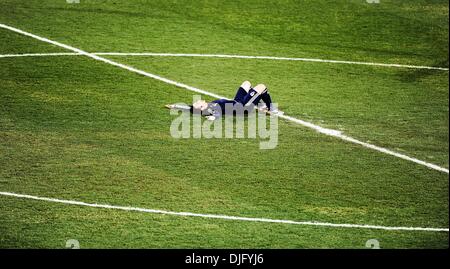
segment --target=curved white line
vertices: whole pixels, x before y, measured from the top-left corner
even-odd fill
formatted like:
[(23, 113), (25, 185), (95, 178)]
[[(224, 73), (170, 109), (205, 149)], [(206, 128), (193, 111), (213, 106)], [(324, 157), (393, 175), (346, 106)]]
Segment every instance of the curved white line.
[(415, 65), (397, 64), (393, 64), (370, 62), (351, 61), (341, 60), (332, 60), (312, 58), (295, 58), (285, 57), (263, 56), (255, 56), (235, 55), (213, 54), (196, 54), (174, 53), (128, 53), (106, 52), (97, 52), (93, 54), (99, 55), (122, 56), (151, 56), (174, 57), (202, 57), (225, 58), (252, 59), (271, 60), (294, 61), (313, 62), (326, 63), (345, 64), (362, 65), (366, 65), (386, 67), (408, 68), (419, 69), (425, 69), (438, 70), (449, 71), (449, 68), (442, 67), (422, 66)]
[(66, 204), (90, 207), (128, 211), (133, 211), (147, 213), (192, 217), (199, 217), (213, 219), (217, 219), (241, 221), (256, 222), (275, 223), (299, 225), (318, 226), (340, 228), (351, 228), (370, 229), (396, 231), (416, 231), (439, 232), (449, 232), (448, 228), (413, 227), (403, 227), (357, 224), (331, 223), (311, 221), (298, 221), (275, 219), (246, 217), (222, 215), (185, 212), (180, 212), (134, 207), (103, 204), (94, 204), (71, 200), (66, 200), (36, 196), (6, 192), (0, 192), (0, 195), (19, 198)]
[[(148, 52), (144, 53), (133, 53), (111, 52), (93, 52), (94, 55), (111, 56), (144, 56), (167, 57), (201, 57), (224, 58), (251, 59), (270, 60), (293, 61), (328, 63), (343, 64), (364, 65), (386, 67), (419, 69), (440, 70), (445, 71), (449, 71), (449, 68), (441, 67), (424, 66), (400, 64), (377, 63), (373, 62), (348, 61), (344, 60), (333, 60), (309, 58), (295, 58), (285, 57), (263, 56), (228, 55), (218, 54), (195, 54), (173, 53), (152, 53)], [(83, 55), (79, 53), (29, 53), (25, 54), (8, 54), (0, 55), (0, 58), (21, 57), (57, 56)]]
[(36, 57), (53, 56), (73, 56), (82, 55), (78, 53), (24, 53), (22, 54), (0, 54), (0, 58), (6, 58), (25, 57)]

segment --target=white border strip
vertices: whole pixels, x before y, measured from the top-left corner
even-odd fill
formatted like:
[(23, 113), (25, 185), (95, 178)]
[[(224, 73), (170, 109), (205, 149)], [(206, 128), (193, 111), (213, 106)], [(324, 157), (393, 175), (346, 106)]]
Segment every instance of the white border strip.
[[(94, 55), (107, 56), (147, 56), (170, 57), (200, 57), (223, 58), (253, 59), (270, 60), (293, 61), (328, 63), (342, 64), (363, 65), (387, 67), (419, 69), (440, 70), (449, 71), (449, 68), (441, 67), (423, 66), (399, 64), (392, 64), (367, 62), (336, 60), (332, 60), (308, 58), (294, 58), (284, 57), (262, 56), (229, 55), (217, 54), (193, 54), (171, 53), (133, 53), (111, 52), (95, 52)], [(8, 54), (0, 55), (0, 58), (21, 57), (57, 56), (83, 55), (78, 53), (29, 53), (25, 54)]]
[(35, 200), (65, 204), (89, 207), (130, 211), (158, 214), (191, 217), (197, 217), (213, 219), (218, 219), (240, 221), (255, 222), (274, 223), (287, 224), (300, 225), (317, 226), (339, 228), (349, 228), (372, 229), (378, 230), (401, 231), (416, 231), (439, 232), (449, 232), (449, 228), (410, 227), (404, 227), (382, 226), (375, 225), (353, 224), (339, 224), (322, 222), (308, 221), (297, 221), (262, 218), (257, 218), (221, 215), (209, 214), (205, 214), (186, 212), (178, 212), (162, 210), (141, 208), (137, 207), (119, 206), (104, 204), (94, 204), (71, 200), (65, 200), (50, 198), (28, 195), (6, 192), (0, 192), (0, 195), (5, 196), (12, 197)]
[[(56, 46), (61, 47), (74, 52), (105, 63), (151, 78), (191, 91), (220, 99), (225, 98), (219, 95), (181, 83), (153, 74), (113, 61), (91, 53), (84, 51), (80, 49), (41, 37), (4, 24), (0, 24), (0, 28), (6, 29)], [(368, 148), (399, 158), (416, 163), (425, 167), (449, 174), (449, 170), (446, 168), (398, 153), (388, 149), (369, 144), (341, 134), (341, 131), (328, 129), (315, 125), (311, 123), (285, 115), (276, 115), (279, 117), (296, 123), (315, 130), (326, 135), (333, 136), (352, 143), (358, 144), (364, 147)]]

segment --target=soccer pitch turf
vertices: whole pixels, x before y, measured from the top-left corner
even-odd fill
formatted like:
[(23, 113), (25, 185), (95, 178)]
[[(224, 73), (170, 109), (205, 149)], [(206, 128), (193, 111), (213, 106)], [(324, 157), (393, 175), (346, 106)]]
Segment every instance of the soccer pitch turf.
[[(341, 131), (347, 136), (441, 167), (441, 171), (315, 131), (290, 121), (279, 118), (279, 143), (274, 150), (259, 150), (259, 139), (173, 139), (168, 131), (174, 118), (163, 106), (172, 102), (192, 103), (193, 92), (83, 55), (58, 55), (15, 57), (19, 54), (74, 53), (67, 49), (0, 27), (0, 248), (64, 248), (67, 240), (77, 239), (82, 248), (365, 248), (366, 240), (377, 239), (381, 248), (448, 248), (449, 87), (448, 56), (448, 1), (382, 1), (378, 4), (369, 4), (365, 0), (323, 1), (146, 1), (80, 0), (80, 4), (69, 4), (64, 0), (0, 0), (0, 23), (54, 41), (91, 53), (104, 52), (252, 55), (410, 65), (443, 68), (435, 69), (285, 60), (203, 57), (173, 57), (134, 55), (99, 55), (109, 60), (222, 96), (231, 97), (243, 80), (267, 84), (275, 101), (287, 115), (327, 128)], [(137, 212), (115, 208), (94, 208), (93, 204), (203, 214), (207, 217)], [(444, 228), (444, 231), (389, 230), (366, 227), (342, 227), (347, 224), (392, 227)], [(259, 218), (300, 222), (304, 224), (257, 222)], [(55, 199), (59, 201), (24, 199), (7, 193)], [(210, 218), (217, 215), (248, 218), (244, 219)], [(86, 202), (85, 206), (70, 204), (61, 200)], [(337, 225), (321, 226), (314, 222)], [(203, 95), (209, 102), (214, 98)]]

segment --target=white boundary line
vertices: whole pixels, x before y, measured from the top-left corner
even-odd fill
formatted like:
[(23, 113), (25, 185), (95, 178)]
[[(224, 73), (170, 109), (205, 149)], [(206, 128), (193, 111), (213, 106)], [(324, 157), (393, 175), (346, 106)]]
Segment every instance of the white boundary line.
[(385, 226), (358, 224), (341, 224), (310, 221), (298, 221), (274, 219), (244, 217), (223, 215), (194, 213), (188, 212), (178, 212), (162, 210), (141, 208), (137, 207), (119, 206), (104, 204), (94, 204), (71, 200), (65, 200), (50, 198), (28, 195), (6, 192), (0, 192), (0, 195), (4, 196), (27, 199), (35, 200), (58, 203), (73, 205), (89, 207), (119, 210), (168, 215), (191, 217), (197, 217), (213, 219), (218, 219), (239, 221), (271, 223), (290, 224), (297, 225), (320, 226), (324, 227), (345, 228), (376, 229), (374, 230), (405, 231), (416, 231), (439, 232), (449, 232), (448, 228), (413, 227), (405, 227)]
[(407, 68), (420, 69), (425, 69), (438, 70), (449, 71), (449, 68), (440, 67), (422, 66), (413, 65), (397, 64), (376, 63), (372, 62), (349, 61), (341, 60), (329, 60), (325, 59), (305, 58), (276, 57), (272, 56), (256, 56), (234, 55), (212, 54), (195, 54), (173, 53), (133, 53), (101, 52), (97, 52), (96, 55), (125, 56), (151, 56), (174, 57), (202, 57), (225, 58), (252, 59), (271, 60), (294, 61), (310, 62), (329, 63), (342, 64), (365, 65), (387, 67)]
[(78, 53), (25, 53), (23, 54), (0, 54), (0, 58), (6, 58), (25, 57), (36, 57), (53, 56), (73, 56), (82, 55)]
[[(392, 64), (368, 62), (336, 60), (332, 60), (308, 58), (294, 58), (284, 57), (262, 56), (229, 55), (217, 54), (194, 54), (172, 53), (133, 53), (111, 52), (94, 52), (93, 55), (106, 56), (148, 56), (171, 57), (201, 57), (224, 58), (253, 59), (270, 60), (293, 61), (328, 63), (342, 64), (363, 65), (387, 67), (419, 69), (440, 70), (449, 71), (450, 68), (426, 66), (398, 64)], [(83, 55), (79, 53), (29, 53), (25, 54), (8, 54), (0, 55), (0, 58), (21, 57), (57, 56)]]
[[(220, 99), (225, 98), (219, 95), (200, 89), (181, 83), (153, 74), (107, 59), (71, 46), (67, 45), (42, 37), (24, 31), (4, 24), (0, 24), (0, 27), (44, 42), (57, 46), (105, 63), (151, 78), (191, 91)], [(363, 142), (347, 136), (343, 135), (340, 131), (324, 128), (302, 120), (285, 115), (278, 115), (278, 117), (285, 119), (315, 130), (321, 133), (331, 136), (339, 138), (345, 141), (361, 145), (361, 146), (381, 152), (399, 158), (442, 172), (449, 174), (449, 169), (430, 163), (399, 153), (387, 149)]]

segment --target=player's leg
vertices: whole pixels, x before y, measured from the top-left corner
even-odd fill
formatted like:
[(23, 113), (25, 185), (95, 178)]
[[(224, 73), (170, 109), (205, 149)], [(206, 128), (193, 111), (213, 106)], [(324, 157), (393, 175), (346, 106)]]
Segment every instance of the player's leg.
[(248, 81), (244, 81), (239, 88), (236, 93), (234, 100), (240, 103), (242, 103), (244, 99), (244, 98), (250, 90), (251, 88), (251, 83)]
[(266, 107), (262, 107), (263, 110), (267, 110), (271, 112), (271, 114), (276, 114), (280, 115), (284, 114), (283, 112), (278, 110), (277, 106), (272, 103), (272, 99), (267, 88), (265, 88), (260, 96)]
[(267, 87), (263, 84), (259, 84), (257, 85), (253, 88), (257, 93), (261, 95), (266, 92), (267, 92)]
[(257, 105), (261, 99), (263, 94), (265, 94), (267, 91), (267, 87), (263, 84), (259, 84), (253, 88), (251, 88), (247, 94), (243, 99), (242, 105), (243, 104), (245, 105), (243, 106)]
[(272, 100), (270, 95), (268, 91), (267, 91), (261, 95), (261, 99), (264, 103), (266, 106), (268, 110), (272, 110)]

